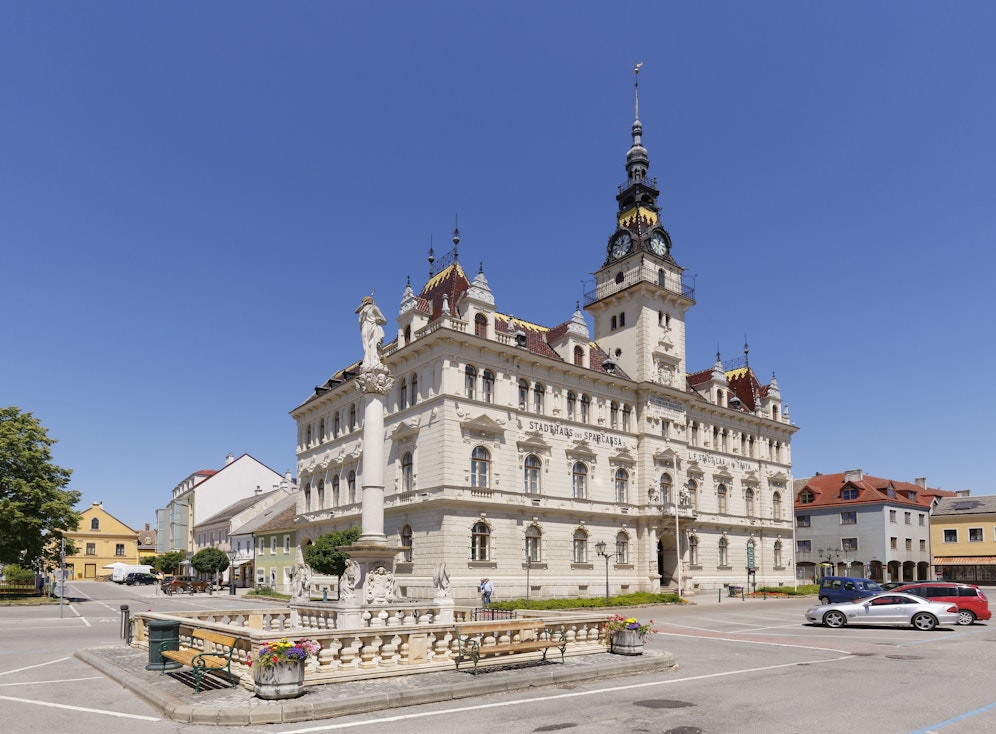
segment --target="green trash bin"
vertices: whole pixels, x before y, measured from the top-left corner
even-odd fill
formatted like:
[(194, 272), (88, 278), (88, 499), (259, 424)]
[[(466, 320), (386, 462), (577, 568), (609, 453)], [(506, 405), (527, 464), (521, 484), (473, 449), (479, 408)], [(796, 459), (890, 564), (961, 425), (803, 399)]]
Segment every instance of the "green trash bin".
[[(149, 660), (145, 670), (174, 670), (182, 667), (181, 663), (163, 658), (161, 654), (162, 649), (173, 650), (179, 650), (179, 621), (171, 620), (151, 620), (147, 624), (149, 648), (148, 653)], [(164, 649), (163, 643), (167, 643)]]

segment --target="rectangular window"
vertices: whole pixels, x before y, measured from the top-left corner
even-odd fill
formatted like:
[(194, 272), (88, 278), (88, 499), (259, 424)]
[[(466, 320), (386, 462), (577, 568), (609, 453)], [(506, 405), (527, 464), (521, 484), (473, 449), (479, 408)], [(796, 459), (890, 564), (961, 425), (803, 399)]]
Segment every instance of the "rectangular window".
[(858, 490), (854, 488), (849, 488), (842, 491), (842, 500), (853, 500), (857, 499), (858, 494)]
[(856, 512), (841, 512), (840, 515), (840, 524), (857, 524), (857, 519)]
[(287, 554), (290, 552), (290, 536), (285, 534), (284, 539), (284, 553)]
[(115, 556), (125, 556), (125, 546), (122, 542), (115, 545)]
[(812, 550), (812, 540), (797, 540), (797, 553), (810, 553)]
[(88, 555), (96, 555), (96, 543), (86, 543), (86, 547), (85, 554)]
[(910, 512), (905, 512), (904, 515), (904, 523), (908, 525), (912, 525), (912, 513)]
[(957, 529), (943, 529), (943, 543), (958, 543), (958, 534)]
[(918, 515), (919, 526), (925, 526), (925, 515), (921, 513), (921, 514)]
[(905, 549), (908, 551), (912, 551), (912, 539), (908, 538), (905, 541)]
[(853, 552), (858, 550), (858, 538), (842, 538), (841, 543), (841, 548), (843, 552)]
[(265, 538), (258, 538), (258, 554), (263, 556), (265, 549)]
[(586, 539), (579, 538), (575, 538), (573, 545), (573, 563), (587, 563), (587, 544)]
[(890, 510), (889, 513), (889, 519), (891, 523), (896, 523), (897, 521), (897, 514), (896, 510)]
[(898, 549), (898, 539), (895, 537), (891, 537), (890, 540), (890, 549), (894, 550)]
[(277, 538), (275, 535), (270, 537), (270, 555), (275, 555), (277, 546)]
[(811, 527), (811, 517), (808, 515), (797, 515), (796, 518), (796, 527)]
[(968, 532), (969, 542), (983, 542), (983, 530), (980, 526), (980, 528), (969, 528)]
[(926, 540), (922, 538), (919, 542), (919, 550), (922, 552), (926, 552), (927, 549), (926, 544)]

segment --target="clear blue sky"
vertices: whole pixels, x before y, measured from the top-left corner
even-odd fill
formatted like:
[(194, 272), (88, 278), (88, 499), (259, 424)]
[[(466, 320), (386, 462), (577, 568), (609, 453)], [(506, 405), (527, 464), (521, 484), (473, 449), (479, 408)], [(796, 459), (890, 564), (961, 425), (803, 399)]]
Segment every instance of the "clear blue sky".
[(869, 474), (991, 495), (993, 388), (993, 218), (996, 199), (996, 4), (983, 2), (751, 3), (406, 2), (362, 3), (130, 2), (0, 4), (0, 267), (4, 295), (0, 403), (33, 412), (56, 440), (55, 461), (74, 470), (72, 487), (137, 529), (149, 522), (177, 483), (194, 470), (222, 467), (226, 453), (249, 453), (279, 472), (294, 468), (295, 425), (287, 414), (333, 371), (362, 356), (353, 309), (370, 290), (392, 320), (409, 275), (417, 288), (426, 280), (429, 238), (445, 253), (458, 214), (461, 260), (472, 273), (482, 261), (500, 310), (548, 326), (568, 320), (612, 230), (633, 113), (632, 64), (642, 60), (640, 115), (677, 261), (696, 277), (697, 304), (688, 315), (689, 370), (740, 356), (747, 336), (751, 364), (765, 382), (774, 371), (799, 432), (793, 442), (795, 476), (861, 467)]

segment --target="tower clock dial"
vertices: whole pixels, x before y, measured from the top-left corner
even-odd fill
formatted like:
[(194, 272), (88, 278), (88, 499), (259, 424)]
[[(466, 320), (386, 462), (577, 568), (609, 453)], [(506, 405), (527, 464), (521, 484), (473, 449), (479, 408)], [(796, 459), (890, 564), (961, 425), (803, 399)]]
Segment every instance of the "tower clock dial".
[(657, 256), (664, 257), (667, 253), (669, 248), (669, 244), (664, 233), (656, 230), (651, 236), (649, 245), (652, 252)]
[(615, 258), (620, 258), (629, 253), (632, 247), (632, 236), (627, 232), (623, 231), (614, 236), (611, 242), (610, 249), (611, 255)]

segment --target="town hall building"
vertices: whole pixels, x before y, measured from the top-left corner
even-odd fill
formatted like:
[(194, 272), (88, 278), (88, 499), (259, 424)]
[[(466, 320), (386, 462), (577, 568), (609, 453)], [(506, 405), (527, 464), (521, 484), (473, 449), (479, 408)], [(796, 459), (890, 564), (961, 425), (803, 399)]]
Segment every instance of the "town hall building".
[[(490, 289), (483, 269), (469, 275), (459, 258), (459, 233), (450, 254), (430, 264), (430, 277), (420, 290), (404, 287), (396, 313), (397, 336), (381, 352), (395, 383), (385, 401), (384, 533), (401, 548), (394, 573), (399, 594), (413, 600), (433, 597), (433, 569), (445, 562), (457, 602), (477, 600), (479, 580), (490, 577), (499, 598), (554, 598), (679, 589), (685, 596), (713, 592), (729, 585), (792, 586), (795, 578), (790, 440), (795, 432), (774, 377), (763, 385), (746, 359), (734, 369), (720, 363), (692, 372), (686, 363), (685, 316), (696, 300), (676, 258), (681, 253), (661, 221), (656, 180), (651, 179), (637, 103), (625, 165), (627, 177), (616, 198), (616, 229), (606, 233), (606, 250), (591, 253), (595, 284), (563, 323), (546, 326), (509, 315), (521, 312)], [(361, 524), (363, 394), (356, 390), (357, 361), (327, 377), (291, 415), (296, 420), (299, 493), (296, 528), (301, 547), (320, 534)]]

